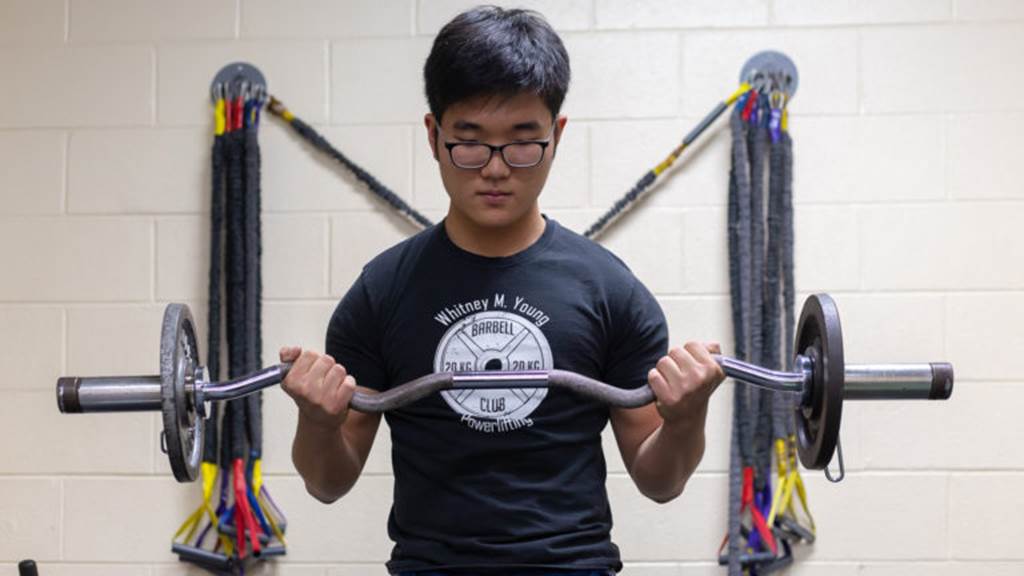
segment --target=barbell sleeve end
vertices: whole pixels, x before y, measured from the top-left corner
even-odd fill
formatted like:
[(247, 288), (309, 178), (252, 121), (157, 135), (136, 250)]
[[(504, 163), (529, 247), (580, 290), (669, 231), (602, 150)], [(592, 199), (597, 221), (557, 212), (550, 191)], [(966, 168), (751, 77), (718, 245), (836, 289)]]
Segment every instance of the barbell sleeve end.
[(80, 377), (59, 377), (56, 390), (58, 407), (61, 413), (81, 413), (82, 411), (78, 393), (81, 382)]
[(931, 392), (929, 396), (929, 400), (948, 400), (951, 396), (953, 390), (954, 380), (954, 372), (952, 364), (948, 363), (932, 363), (931, 366), (933, 375)]
[(159, 376), (76, 377), (58, 377), (56, 388), (57, 404), (61, 413), (71, 414), (100, 412), (159, 411), (161, 407), (161, 380)]

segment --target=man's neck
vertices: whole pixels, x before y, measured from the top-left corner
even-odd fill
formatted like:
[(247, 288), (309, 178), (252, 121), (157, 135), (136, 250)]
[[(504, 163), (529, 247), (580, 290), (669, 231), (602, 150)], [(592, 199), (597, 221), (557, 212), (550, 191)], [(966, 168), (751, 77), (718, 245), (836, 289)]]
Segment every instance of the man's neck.
[(449, 211), (444, 223), (447, 235), (454, 244), (465, 251), (485, 257), (507, 257), (523, 251), (534, 243), (543, 235), (547, 223), (536, 208), (520, 220), (502, 228), (479, 226), (456, 212)]

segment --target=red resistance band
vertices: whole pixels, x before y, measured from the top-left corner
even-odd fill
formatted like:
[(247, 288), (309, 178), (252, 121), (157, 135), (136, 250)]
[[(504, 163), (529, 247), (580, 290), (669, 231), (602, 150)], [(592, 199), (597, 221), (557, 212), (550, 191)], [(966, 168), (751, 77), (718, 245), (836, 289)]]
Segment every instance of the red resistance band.
[(741, 505), (741, 514), (749, 507), (754, 526), (773, 554), (777, 554), (777, 546), (772, 533), (768, 527), (764, 517), (761, 512), (754, 504), (754, 484), (753, 486), (754, 472), (753, 467), (748, 466), (743, 469), (743, 483)]
[(742, 112), (742, 118), (744, 122), (749, 122), (751, 115), (758, 98), (758, 93), (756, 90), (752, 90), (748, 93), (749, 95), (746, 104)]
[(261, 551), (258, 535), (260, 530), (256, 523), (248, 503), (246, 479), (243, 459), (237, 457), (233, 464), (233, 479), (235, 494), (235, 522), (237, 545), (239, 558), (245, 558), (245, 534), (248, 533), (253, 555), (259, 556)]
[(233, 115), (234, 119), (234, 130), (240, 130), (243, 126), (243, 101), (240, 95), (235, 100), (233, 104), (234, 111)]

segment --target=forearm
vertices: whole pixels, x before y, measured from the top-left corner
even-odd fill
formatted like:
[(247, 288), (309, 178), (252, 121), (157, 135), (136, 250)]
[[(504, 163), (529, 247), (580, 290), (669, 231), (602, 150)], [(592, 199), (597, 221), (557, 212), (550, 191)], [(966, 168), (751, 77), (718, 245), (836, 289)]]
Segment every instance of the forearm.
[(362, 469), (361, 461), (356, 451), (346, 439), (342, 428), (328, 429), (308, 421), (300, 415), (296, 433), (292, 448), (292, 457), (294, 465), (305, 482), (307, 490), (312, 496), (326, 503), (330, 503), (344, 496), (354, 485)]
[(682, 421), (672, 422), (664, 422), (644, 440), (638, 450), (630, 471), (631, 476), (641, 493), (659, 503), (668, 502), (681, 494), (688, 480), (696, 469), (703, 456), (705, 449), (705, 431), (706, 407), (700, 414)]

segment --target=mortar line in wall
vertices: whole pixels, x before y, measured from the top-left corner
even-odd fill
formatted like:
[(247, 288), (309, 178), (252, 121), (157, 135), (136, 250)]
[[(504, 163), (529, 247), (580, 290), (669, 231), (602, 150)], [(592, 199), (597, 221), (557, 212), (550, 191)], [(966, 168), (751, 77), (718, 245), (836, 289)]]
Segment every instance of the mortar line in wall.
[(414, 38), (418, 34), (419, 30), (419, 24), (418, 20), (419, 10), (419, 0), (412, 0), (411, 5), (412, 18), (411, 23), (411, 34)]
[(65, 547), (65, 482), (62, 478), (58, 483), (59, 489), (58, 534), (58, 557), (62, 560), (64, 559), (66, 554)]
[(416, 143), (416, 137), (417, 131), (414, 125), (406, 125), (406, 132), (408, 136), (408, 149), (410, 164), (409, 179), (407, 180), (409, 193), (412, 205), (416, 206), (420, 203), (419, 195), (420, 189), (417, 185), (418, 181), (416, 173), (416, 168), (417, 164), (416, 155), (417, 148)]
[[(156, 446), (159, 450), (160, 436), (163, 430), (163, 426), (162, 417), (151, 413), (150, 418), (151, 438), (156, 439)], [(149, 450), (149, 468), (152, 473), (158, 473), (158, 450)]]
[(945, 519), (946, 521), (945, 526), (946, 540), (945, 544), (946, 560), (948, 561), (952, 560), (952, 555), (951, 551), (952, 543), (952, 507), (953, 503), (952, 490), (952, 471), (946, 476), (946, 496)]
[(67, 216), (69, 209), (69, 180), (70, 158), (70, 150), (72, 134), (70, 130), (64, 131), (63, 143), (62, 190), (61, 206), (59, 208), (59, 214)]
[(65, 307), (61, 307), (61, 319), (62, 341), (61, 359), (60, 360), (62, 374), (67, 374), (70, 372), (68, 368), (69, 344), (68, 323), (68, 309)]
[[(937, 296), (946, 297), (952, 293), (948, 290), (908, 289), (899, 291), (889, 290), (873, 290), (869, 289), (861, 290), (838, 289), (832, 290), (820, 287), (809, 289), (801, 289), (797, 291), (798, 295), (805, 295), (817, 292), (826, 291), (831, 295), (838, 298), (855, 297), (865, 297), (869, 298), (880, 297), (910, 297)], [(653, 293), (661, 300), (674, 301), (727, 298), (731, 295), (726, 291), (716, 292), (657, 292)], [(972, 291), (954, 291), (975, 295), (1019, 295), (1024, 296), (1024, 289), (1001, 290), (985, 289), (979, 289)]]
[(241, 25), (242, 15), (241, 0), (236, 0), (235, 3), (234, 35), (234, 39), (241, 39)]
[(333, 227), (334, 226), (333, 219), (328, 215), (324, 215), (326, 222), (326, 228), (324, 252), (325, 263), (324, 264), (324, 275), (322, 288), (326, 298), (329, 298), (331, 291), (332, 265)]
[(70, 37), (71, 15), (70, 4), (71, 0), (64, 0), (64, 29), (63, 40), (65, 45), (70, 42)]
[(864, 94), (864, 79), (865, 73), (863, 51), (864, 40), (863, 35), (863, 29), (858, 28), (856, 32), (855, 43), (855, 48), (856, 54), (855, 61), (856, 71), (855, 69), (856, 79), (856, 96), (858, 115), (864, 117), (866, 109)]
[(159, 83), (158, 64), (157, 47), (154, 43), (151, 47), (150, 57), (151, 61), (151, 86), (152, 90), (151, 101), (151, 117), (150, 128), (158, 126), (159, 110)]
[[(951, 20), (875, 22), (858, 21), (850, 22), (831, 22), (796, 24), (759, 24), (744, 25), (734, 24), (726, 25), (682, 26), (673, 27), (659, 26), (639, 26), (628, 28), (602, 28), (588, 32), (601, 34), (641, 34), (653, 32), (674, 32), (685, 31), (703, 34), (767, 33), (818, 32), (852, 31), (859, 29), (896, 29), (903, 28), (916, 31), (946, 27), (980, 28), (1016, 25), (1024, 21), (1023, 17), (1011, 18), (1007, 17), (977, 20)], [(561, 36), (587, 34), (588, 30), (559, 30)]]
[[(26, 309), (41, 308), (51, 308), (64, 306), (86, 310), (91, 309), (116, 307), (125, 308), (141, 308), (150, 306), (154, 303), (144, 299), (139, 300), (95, 301), (79, 301), (63, 300), (28, 302), (21, 300), (14, 300), (0, 301), (0, 309), (9, 308), (22, 308)], [(158, 300), (158, 304), (170, 303), (176, 299)], [(195, 298), (194, 301), (205, 302), (207, 297), (203, 296), (202, 298)]]
[(942, 127), (943, 149), (943, 160), (945, 168), (944, 173), (944, 187), (946, 199), (950, 202), (954, 201), (953, 195), (952, 178), (951, 179), (953, 165), (951, 155), (950, 125), (954, 120), (955, 114), (947, 113), (943, 117)]
[(951, 311), (950, 308), (951, 304), (949, 294), (942, 294), (942, 315), (941, 324), (940, 324), (943, 336), (943, 356), (949, 358), (949, 342), (948, 319)]
[(151, 282), (150, 291), (150, 302), (154, 304), (157, 300), (158, 267), (157, 263), (158, 247), (157, 248), (158, 237), (157, 231), (158, 221), (154, 216), (151, 221), (150, 234), (151, 245), (150, 250), (151, 262), (150, 260), (151, 271), (150, 278)]
[(585, 142), (584, 151), (584, 168), (587, 176), (586, 180), (587, 184), (586, 193), (586, 206), (589, 208), (595, 208), (595, 191), (593, 153), (594, 141), (592, 125), (588, 123), (584, 123), (582, 127), (584, 131)]
[(676, 52), (678, 56), (678, 65), (676, 71), (676, 77), (678, 93), (675, 104), (676, 112), (676, 121), (686, 117), (686, 108), (684, 100), (684, 96), (687, 92), (685, 83), (686, 79), (686, 60), (687, 54), (685, 48), (688, 31), (680, 30), (676, 35), (676, 42), (677, 40)]
[(329, 40), (325, 40), (325, 49), (326, 53), (324, 58), (325, 68), (323, 72), (325, 77), (325, 118), (329, 125), (332, 118), (332, 104), (331, 100), (333, 77), (333, 43)]

